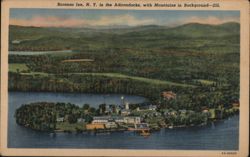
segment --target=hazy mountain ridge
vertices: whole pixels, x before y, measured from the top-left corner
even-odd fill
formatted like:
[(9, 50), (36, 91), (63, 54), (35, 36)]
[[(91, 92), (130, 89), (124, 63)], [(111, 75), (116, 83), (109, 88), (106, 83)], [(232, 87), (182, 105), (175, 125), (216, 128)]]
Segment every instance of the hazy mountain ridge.
[[(190, 23), (175, 27), (170, 27), (154, 25), (148, 25), (132, 27), (107, 29), (81, 28), (60, 28), (30, 27), (14, 26), (10, 25), (9, 36), (10, 50), (20, 50), (24, 51), (29, 50), (57, 50), (66, 49), (79, 50), (113, 48), (131, 48), (135, 49), (148, 48), (171, 50), (195, 49), (198, 51), (211, 49), (211, 47), (215, 47), (224, 49), (225, 45), (227, 48), (238, 46), (239, 42), (240, 28), (240, 24), (231, 22), (218, 25), (211, 25), (195, 23)], [(14, 39), (21, 42), (18, 44), (13, 43)]]
[[(37, 33), (41, 32), (42, 33), (54, 33), (54, 35), (59, 36), (60, 36), (62, 32), (67, 33), (90, 33), (88, 32), (97, 33), (113, 33), (117, 34), (134, 33), (134, 32), (139, 33), (136, 35), (152, 35), (150, 34), (154, 33), (158, 34), (161, 33), (164, 35), (174, 35), (172, 34), (190, 36), (190, 34), (193, 34), (193, 36), (209, 35), (216, 35), (214, 36), (225, 35), (235, 33), (239, 33), (240, 25), (240, 24), (235, 22), (231, 22), (229, 23), (225, 23), (218, 25), (213, 25), (194, 23), (190, 23), (174, 27), (170, 27), (157, 25), (148, 25), (138, 26), (130, 27), (132, 26), (124, 27), (115, 26), (108, 28), (110, 27), (102, 28), (104, 27), (96, 28), (91, 28), (87, 27), (85, 28), (67, 28), (47, 27), (49, 28), (41, 27), (26, 27), (22, 26), (10, 25), (10, 37), (12, 37), (12, 33), (18, 33), (22, 34)], [(146, 32), (148, 31), (153, 31), (151, 32)]]

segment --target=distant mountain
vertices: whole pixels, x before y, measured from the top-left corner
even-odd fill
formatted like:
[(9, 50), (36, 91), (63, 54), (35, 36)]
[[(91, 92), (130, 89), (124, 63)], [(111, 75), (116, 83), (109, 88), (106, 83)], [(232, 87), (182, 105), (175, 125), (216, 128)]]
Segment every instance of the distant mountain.
[(219, 25), (210, 25), (206, 24), (192, 23), (186, 24), (170, 29), (170, 30), (175, 32), (179, 34), (188, 35), (192, 34), (191, 36), (195, 37), (202, 36), (220, 36), (231, 35), (236, 33), (237, 35), (239, 32), (240, 27), (239, 23), (235, 23), (231, 22), (230, 23), (226, 23)]
[[(220, 40), (213, 45), (213, 46), (217, 44), (217, 48), (232, 44), (239, 44), (240, 27), (239, 23), (230, 22), (219, 25), (211, 25), (195, 23), (190, 23), (175, 27), (170, 27), (154, 25), (148, 25), (132, 27), (101, 28), (62, 28), (28, 27), (16, 26), (10, 25), (9, 41), (11, 50), (25, 50), (33, 49), (37, 50), (46, 49), (50, 50), (59, 49), (86, 49), (83, 47), (103, 46), (105, 42), (108, 46), (116, 45), (120, 47), (119, 45), (124, 45), (124, 47), (136, 47), (137, 45), (141, 47), (150, 48), (154, 47), (168, 49), (172, 49), (181, 48), (177, 46), (182, 43), (182, 49), (198, 47), (197, 49), (209, 47), (210, 41)], [(20, 44), (15, 44), (17, 39)], [(223, 38), (223, 42), (219, 41)], [(190, 40), (190, 44), (186, 41)], [(197, 44), (198, 41), (201, 44)]]
[[(185, 38), (210, 37), (219, 37), (235, 35), (239, 35), (239, 31), (240, 27), (239, 23), (234, 23), (230, 22), (232, 23), (226, 23), (219, 25), (211, 25), (205, 24), (193, 23), (185, 24), (180, 26), (169, 28), (165, 27), (155, 27), (155, 29), (151, 28), (150, 31), (141, 29), (141, 31), (137, 31), (133, 36), (163, 36), (168, 37)], [(132, 32), (127, 34), (128, 36), (135, 32)]]
[(125, 33), (140, 32), (142, 32), (137, 34), (139, 35), (143, 35), (150, 34), (150, 35), (154, 33), (159, 34), (161, 33), (165, 35), (169, 34), (172, 35), (174, 34), (184, 36), (191, 36), (195, 37), (204, 36), (221, 36), (234, 33), (239, 33), (240, 25), (239, 23), (233, 22), (228, 22), (230, 23), (226, 23), (219, 25), (213, 25), (194, 23), (190, 23), (182, 25), (175, 27), (171, 27), (155, 25), (130, 26), (122, 26), (118, 25), (110, 26), (91, 27), (77, 28), (65, 28), (51, 27), (47, 28), (43, 27), (26, 27), (20, 26), (10, 25), (10, 33), (22, 33), (26, 34), (33, 33), (31, 34), (36, 33), (36, 34), (40, 32), (42, 34), (54, 33), (56, 35), (60, 35), (62, 31), (63, 32), (75, 33), (84, 32), (101, 32), (116, 33), (120, 34)]
[(240, 24), (235, 22), (230, 22), (226, 23), (223, 24), (219, 25), (218, 26), (218, 27), (224, 30), (231, 31), (229, 32), (239, 33), (240, 29)]
[(153, 25), (133, 26), (122, 26), (102, 27), (94, 27), (74, 28), (66, 28), (60, 27), (62, 28), (54, 27), (29, 27), (13, 25), (10, 25), (9, 28), (10, 32), (9, 36), (11, 41), (14, 40), (38, 39), (45, 37), (52, 36), (63, 37), (76, 38), (83, 35), (86, 36), (90, 36), (95, 35), (101, 33), (105, 33), (111, 34), (109, 33), (116, 34), (122, 34), (126, 33), (135, 32), (145, 31), (162, 29), (166, 29), (169, 27), (163, 26)]

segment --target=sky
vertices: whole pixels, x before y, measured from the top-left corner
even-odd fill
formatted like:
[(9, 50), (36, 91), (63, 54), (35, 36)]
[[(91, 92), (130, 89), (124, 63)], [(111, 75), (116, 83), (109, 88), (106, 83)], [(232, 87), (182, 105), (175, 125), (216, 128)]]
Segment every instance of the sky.
[(16, 8), (14, 9), (10, 9), (10, 24), (13, 25), (27, 26), (44, 27), (81, 27), (104, 26), (114, 26), (118, 25), (129, 26), (152, 25), (175, 26), (187, 23), (193, 23), (210, 24), (215, 25), (224, 23), (229, 22), (239, 22), (240, 12), (238, 11), (196, 11), (174, 10), (94, 10), (58, 9), (36, 9)]

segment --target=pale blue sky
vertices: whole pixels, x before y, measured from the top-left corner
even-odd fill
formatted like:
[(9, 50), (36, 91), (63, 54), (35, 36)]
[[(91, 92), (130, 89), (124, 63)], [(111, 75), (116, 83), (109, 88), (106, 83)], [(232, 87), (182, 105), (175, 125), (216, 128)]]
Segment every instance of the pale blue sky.
[[(130, 10), (97, 10), (59, 9), (26, 9), (16, 8), (10, 10), (10, 20), (15, 21), (12, 19), (19, 20), (24, 20), (18, 23), (25, 23), (25, 21), (31, 21), (32, 26), (32, 20), (34, 20), (38, 17), (45, 21), (47, 20), (49, 23), (49, 18), (53, 17), (55, 22), (59, 22), (58, 18), (63, 22), (67, 22), (67, 20), (72, 19), (80, 26), (89, 25), (91, 24), (96, 25), (145, 25), (149, 24), (164, 25), (176, 25), (191, 22), (195, 22), (217, 24), (227, 22), (239, 22), (240, 12), (238, 11), (204, 11), (166, 10)], [(14, 24), (19, 22), (14, 21)], [(106, 19), (107, 23), (104, 22)]]

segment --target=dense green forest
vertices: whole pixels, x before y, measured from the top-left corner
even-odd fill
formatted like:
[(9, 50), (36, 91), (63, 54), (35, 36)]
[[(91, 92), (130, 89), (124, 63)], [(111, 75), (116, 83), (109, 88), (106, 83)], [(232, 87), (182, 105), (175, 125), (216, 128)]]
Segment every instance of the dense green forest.
[[(40, 91), (63, 92), (106, 93), (122, 93), (145, 96), (154, 102), (158, 102), (162, 91), (172, 91), (177, 94), (177, 98), (175, 102), (166, 102), (161, 104), (163, 108), (169, 106), (176, 109), (189, 109), (199, 111), (205, 106), (215, 108), (220, 105), (229, 106), (234, 102), (239, 102), (239, 82), (240, 38), (239, 33), (240, 25), (237, 23), (227, 23), (220, 25), (206, 25), (193, 23), (171, 28), (160, 26), (151, 25), (116, 29), (102, 29), (80, 28), (76, 29), (70, 28), (46, 28), (32, 27), (10, 26), (9, 39), (9, 51), (20, 51), (19, 54), (9, 54), (9, 91)], [(50, 51), (53, 50), (72, 50), (72, 52), (62, 53), (57, 52), (40, 55), (22, 55), (22, 51)]]
[(58, 117), (62, 117), (64, 118), (64, 122), (69, 125), (71, 124), (75, 124), (76, 123), (78, 118), (83, 118), (88, 122), (92, 120), (90, 115), (91, 115), (95, 114), (96, 110), (93, 108), (88, 107), (88, 108), (91, 112), (88, 113), (90, 114), (84, 114), (84, 110), (85, 110), (87, 104), (83, 106), (85, 107), (80, 108), (80, 107), (70, 103), (59, 103), (39, 102), (36, 103), (34, 103), (23, 105), (15, 111), (16, 122), (21, 125), (37, 130), (44, 131), (53, 131), (59, 128), (61, 124), (58, 124), (57, 119)]

